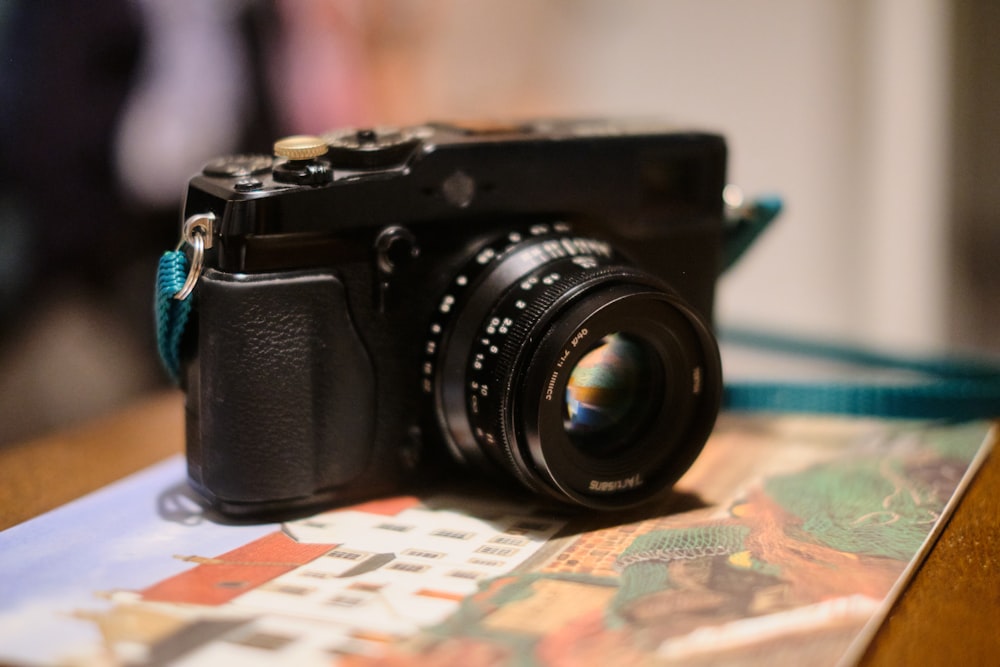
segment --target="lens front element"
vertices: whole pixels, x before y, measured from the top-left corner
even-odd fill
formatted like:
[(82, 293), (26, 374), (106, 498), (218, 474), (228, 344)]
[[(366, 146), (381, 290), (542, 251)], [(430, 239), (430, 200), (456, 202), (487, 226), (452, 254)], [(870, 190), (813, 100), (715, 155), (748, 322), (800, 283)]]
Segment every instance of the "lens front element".
[(654, 393), (654, 377), (661, 374), (659, 362), (644, 344), (630, 335), (616, 332), (604, 337), (580, 359), (570, 373), (565, 392), (565, 412), (564, 429), (575, 445), (586, 450), (611, 449), (646, 421), (652, 404), (659, 399)]

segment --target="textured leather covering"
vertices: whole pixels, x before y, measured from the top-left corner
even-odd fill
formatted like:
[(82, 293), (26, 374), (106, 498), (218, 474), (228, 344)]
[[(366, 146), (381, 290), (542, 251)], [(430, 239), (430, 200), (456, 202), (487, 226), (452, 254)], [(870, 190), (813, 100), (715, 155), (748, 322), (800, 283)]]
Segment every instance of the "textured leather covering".
[(374, 371), (368, 353), (353, 326), (342, 282), (332, 273), (241, 275), (208, 270), (199, 284), (200, 306), (198, 376), (200, 403), (188, 440), (192, 477), (221, 501), (244, 503), (310, 496), (321, 490), (348, 483), (366, 470), (374, 438), (375, 390)]

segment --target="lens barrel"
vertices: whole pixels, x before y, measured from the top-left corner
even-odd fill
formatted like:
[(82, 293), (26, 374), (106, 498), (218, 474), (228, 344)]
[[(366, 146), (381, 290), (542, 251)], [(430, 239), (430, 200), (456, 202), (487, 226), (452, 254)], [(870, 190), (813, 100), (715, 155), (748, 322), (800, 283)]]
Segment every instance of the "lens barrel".
[(656, 278), (624, 262), (607, 242), (556, 231), (546, 225), (533, 227), (534, 236), (512, 233), (504, 245), (481, 250), (442, 300), (427, 349), (435, 353), (425, 369), (443, 436), (453, 454), (464, 462), (513, 475), (530, 489), (579, 505), (607, 509), (634, 506), (667, 491), (696, 458), (713, 427), (721, 398), (721, 370), (717, 345), (708, 324), (673, 291)]

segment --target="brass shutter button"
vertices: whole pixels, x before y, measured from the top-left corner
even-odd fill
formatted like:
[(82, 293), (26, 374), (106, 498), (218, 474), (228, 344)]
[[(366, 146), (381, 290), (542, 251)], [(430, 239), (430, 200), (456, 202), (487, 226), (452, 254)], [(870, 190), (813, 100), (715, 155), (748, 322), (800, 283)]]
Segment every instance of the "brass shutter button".
[(272, 172), (274, 180), (283, 183), (312, 186), (320, 186), (332, 182), (333, 171), (328, 160), (319, 158), (328, 152), (328, 145), (322, 138), (306, 135), (297, 135), (277, 140), (274, 145), (274, 153), (279, 158), (285, 158), (284, 162), (279, 161)]
[(324, 140), (318, 137), (309, 135), (297, 135), (280, 139), (274, 143), (274, 152), (276, 156), (290, 160), (309, 160), (323, 155), (328, 152), (328, 145)]

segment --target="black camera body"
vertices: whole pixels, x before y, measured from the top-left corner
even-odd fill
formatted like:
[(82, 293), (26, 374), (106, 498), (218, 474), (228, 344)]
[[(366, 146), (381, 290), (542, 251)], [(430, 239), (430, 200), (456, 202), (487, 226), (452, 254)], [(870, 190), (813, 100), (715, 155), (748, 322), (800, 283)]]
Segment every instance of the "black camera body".
[(186, 392), (187, 457), (190, 482), (212, 507), (228, 515), (257, 517), (355, 501), (406, 489), (409, 482), (476, 468), (571, 504), (607, 509), (636, 505), (664, 493), (693, 462), (712, 429), (721, 397), (721, 368), (709, 322), (722, 251), (726, 148), (721, 136), (647, 124), (598, 120), (494, 125), (433, 124), (403, 129), (344, 130), (319, 137), (294, 137), (275, 143), (276, 156), (240, 155), (216, 159), (189, 183), (183, 217), (207, 230), (192, 316), (182, 347), (182, 384)]

